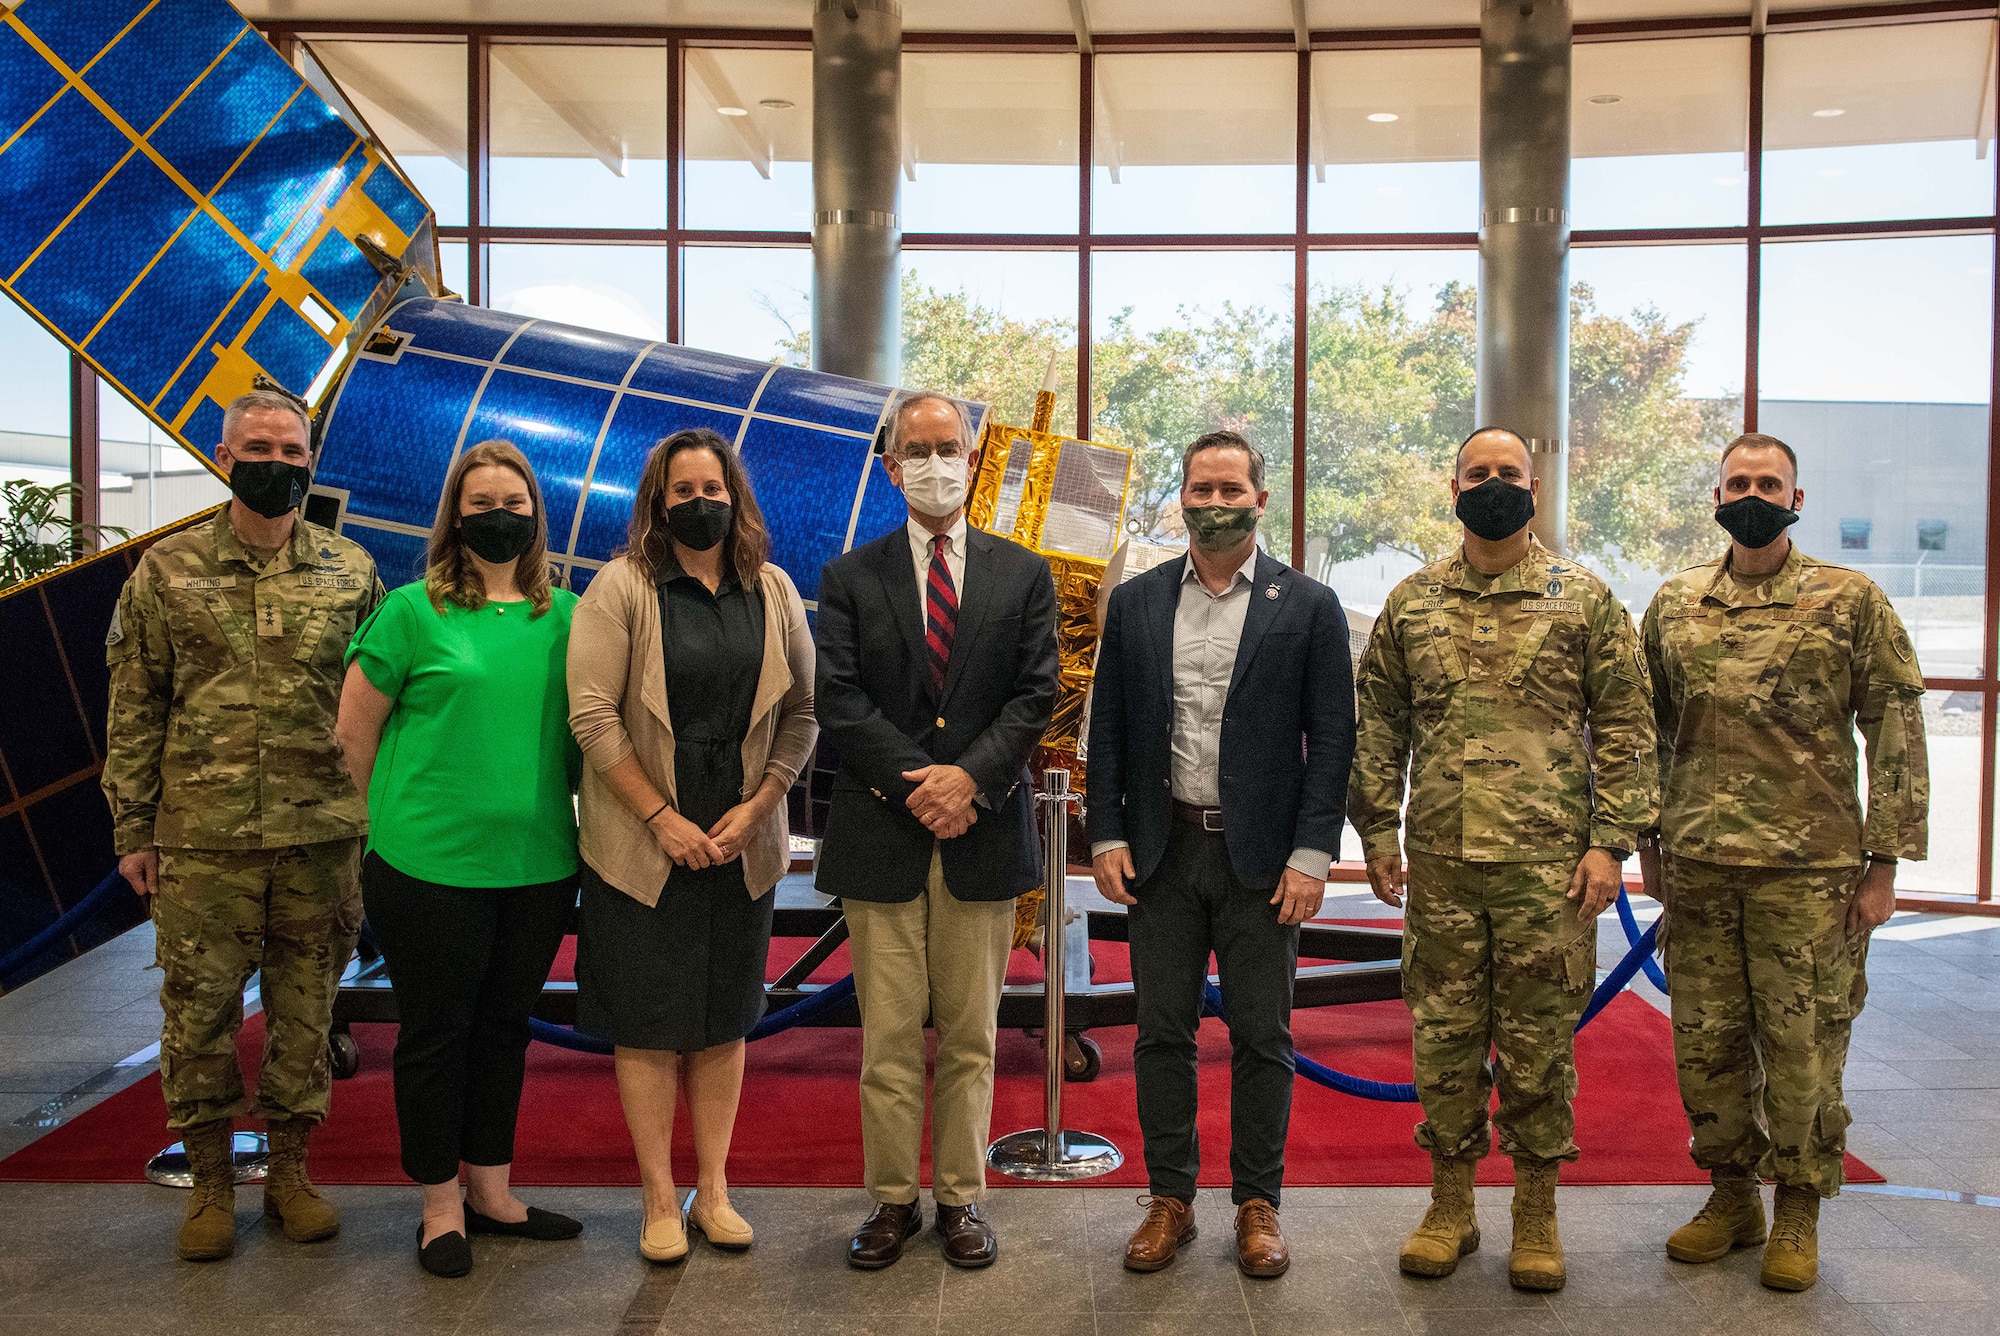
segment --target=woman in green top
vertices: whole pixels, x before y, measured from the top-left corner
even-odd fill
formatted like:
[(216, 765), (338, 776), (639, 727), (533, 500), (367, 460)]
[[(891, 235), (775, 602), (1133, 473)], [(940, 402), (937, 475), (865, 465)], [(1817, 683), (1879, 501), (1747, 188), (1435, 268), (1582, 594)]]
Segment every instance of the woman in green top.
[(449, 471), (430, 541), (426, 579), (395, 590), (352, 638), (337, 727), (349, 768), (369, 800), (370, 838), (361, 876), (365, 908), (391, 975), (401, 1025), (393, 1061), (403, 1169), (425, 1189), (418, 1259), (433, 1274), (461, 1277), (472, 1267), (467, 1232), (547, 1239), (575, 1237), (580, 1223), (521, 1203), (508, 1182), (532, 1011), (569, 924), (577, 890), (577, 834), (572, 798), (581, 762), (567, 723), (566, 656), (575, 594), (550, 587), (545, 510), (532, 468), (515, 445), (494, 439), (467, 449)]

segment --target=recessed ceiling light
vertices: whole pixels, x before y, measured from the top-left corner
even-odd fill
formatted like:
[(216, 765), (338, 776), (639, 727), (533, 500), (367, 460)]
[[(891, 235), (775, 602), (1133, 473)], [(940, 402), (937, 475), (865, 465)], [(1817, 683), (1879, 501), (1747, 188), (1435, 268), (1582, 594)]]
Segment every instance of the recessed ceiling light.
[(1812, 111), (1812, 116), (1816, 118), (1835, 118), (1845, 114), (1845, 108), (1825, 108)]
[(741, 117), (749, 115), (747, 109), (735, 106), (718, 106), (716, 110), (720, 115), (735, 117)]
[(1596, 105), (1611, 105), (1619, 103), (1623, 100), (1621, 95), (1606, 93), (1591, 96), (1587, 99), (1589, 103)]
[(759, 105), (766, 109), (775, 111), (792, 109), (795, 105), (792, 101), (780, 98), (769, 98), (760, 100)]
[(1369, 122), (1380, 123), (1390, 123), (1399, 120), (1398, 114), (1390, 112), (1377, 112), (1368, 114), (1366, 118)]

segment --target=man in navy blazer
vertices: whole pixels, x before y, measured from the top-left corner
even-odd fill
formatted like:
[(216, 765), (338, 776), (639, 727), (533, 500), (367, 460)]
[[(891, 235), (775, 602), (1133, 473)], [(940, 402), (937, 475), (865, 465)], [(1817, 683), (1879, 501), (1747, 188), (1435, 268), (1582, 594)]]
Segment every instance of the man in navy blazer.
[(1187, 557), (1144, 573), (1115, 590), (1109, 601), (1096, 671), (1089, 738), (1087, 820), (1097, 886), (1108, 899), (1126, 906), (1138, 1021), (1135, 1066), (1151, 1201), (1126, 1250), (1125, 1265), (1140, 1272), (1162, 1269), (1195, 1234), (1192, 1205), (1198, 1171), (1196, 1041), (1209, 953), (1217, 958), (1232, 1042), (1231, 1165), (1239, 1268), (1251, 1276), (1279, 1276), (1290, 1262), (1277, 1217), (1295, 1063), (1289, 1024), (1300, 924), (1318, 912), (1339, 842), (1356, 730), (1347, 620), (1333, 591), (1257, 550), (1254, 534), (1267, 502), (1262, 454), (1235, 432), (1217, 431), (1195, 440), (1183, 454), (1181, 503), (1191, 542)]

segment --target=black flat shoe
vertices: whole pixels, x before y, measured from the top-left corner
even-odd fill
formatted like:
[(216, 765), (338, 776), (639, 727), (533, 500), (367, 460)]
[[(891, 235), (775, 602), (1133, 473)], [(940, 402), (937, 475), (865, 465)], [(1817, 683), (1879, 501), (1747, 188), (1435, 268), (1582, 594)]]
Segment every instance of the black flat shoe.
[(542, 1241), (561, 1241), (578, 1237), (583, 1229), (582, 1223), (569, 1217), (532, 1206), (527, 1207), (526, 1219), (521, 1222), (504, 1222), (485, 1216), (468, 1205), (463, 1210), (470, 1233), (507, 1236)]
[(457, 1231), (448, 1232), (437, 1237), (427, 1244), (423, 1243), (423, 1225), (419, 1225), (419, 1263), (425, 1271), (441, 1278), (462, 1278), (472, 1270), (473, 1256), (466, 1235)]

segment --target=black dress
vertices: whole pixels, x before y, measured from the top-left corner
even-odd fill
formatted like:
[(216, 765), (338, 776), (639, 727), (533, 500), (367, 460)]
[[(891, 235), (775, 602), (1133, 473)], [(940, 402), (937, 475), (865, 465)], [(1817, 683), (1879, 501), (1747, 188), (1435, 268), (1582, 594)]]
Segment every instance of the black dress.
[[(761, 1018), (775, 893), (749, 898), (741, 858), (706, 869), (675, 867), (651, 909), (606, 882), (584, 865), (577, 963), (577, 1029), (626, 1048), (686, 1051), (709, 1048), (745, 1037)], [(674, 732), (676, 810), (705, 831), (743, 798), (742, 743), (748, 731), (764, 652), (765, 610), (760, 586), (744, 587), (727, 574), (714, 593), (674, 566), (658, 586), (670, 723)]]

